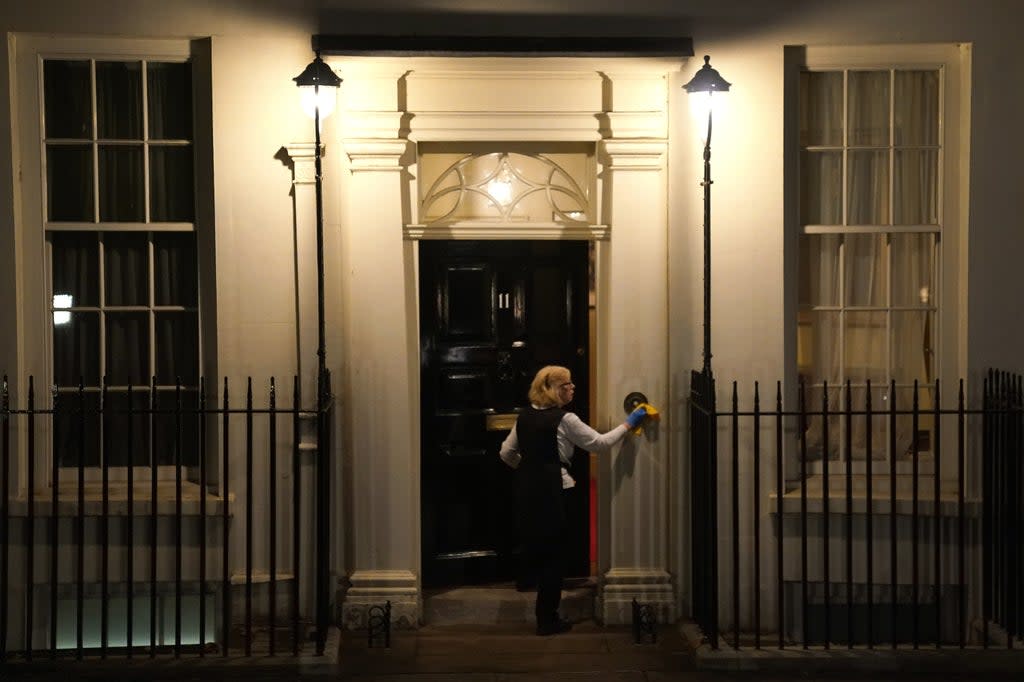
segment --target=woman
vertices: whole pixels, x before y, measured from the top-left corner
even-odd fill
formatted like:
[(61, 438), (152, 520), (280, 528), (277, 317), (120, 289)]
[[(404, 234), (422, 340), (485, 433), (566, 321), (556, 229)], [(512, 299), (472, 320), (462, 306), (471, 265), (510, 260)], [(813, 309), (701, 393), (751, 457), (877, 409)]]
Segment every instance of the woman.
[(530, 407), (519, 414), (517, 422), (501, 446), (500, 457), (510, 467), (517, 469), (516, 492), (518, 525), (526, 550), (526, 561), (537, 577), (536, 619), (538, 636), (568, 631), (572, 625), (558, 616), (564, 572), (563, 547), (565, 543), (566, 519), (562, 490), (576, 485), (567, 470), (576, 446), (588, 452), (606, 452), (645, 419), (646, 411), (643, 407), (635, 409), (624, 423), (602, 435), (586, 424), (575, 414), (563, 409), (574, 397), (574, 387), (569, 369), (559, 366), (547, 366), (538, 371), (529, 388)]

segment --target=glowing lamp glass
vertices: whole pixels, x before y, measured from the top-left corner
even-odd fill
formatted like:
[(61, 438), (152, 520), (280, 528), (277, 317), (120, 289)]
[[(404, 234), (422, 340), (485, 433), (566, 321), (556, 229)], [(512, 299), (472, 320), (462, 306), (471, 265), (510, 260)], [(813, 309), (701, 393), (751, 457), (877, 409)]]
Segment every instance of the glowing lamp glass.
[(337, 88), (321, 86), (317, 92), (315, 86), (300, 86), (300, 103), (303, 110), (311, 119), (315, 118), (317, 106), (319, 109), (319, 115), (321, 120), (325, 119), (333, 112), (335, 108)]

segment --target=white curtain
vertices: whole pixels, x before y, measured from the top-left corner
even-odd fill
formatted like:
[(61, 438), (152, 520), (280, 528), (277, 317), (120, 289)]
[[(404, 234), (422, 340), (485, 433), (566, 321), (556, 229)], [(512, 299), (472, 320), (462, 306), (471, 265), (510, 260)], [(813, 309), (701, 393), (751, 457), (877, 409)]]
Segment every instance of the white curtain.
[[(892, 80), (888, 71), (849, 72), (846, 105), (846, 203), (843, 207), (841, 150), (813, 149), (804, 153), (802, 212), (805, 224), (845, 224), (853, 228), (848, 234), (804, 235), (801, 304), (816, 308), (804, 320), (802, 359), (808, 411), (821, 412), (827, 383), (829, 412), (840, 412), (846, 404), (845, 382), (851, 382), (851, 410), (864, 410), (870, 380), (872, 410), (880, 414), (874, 418), (871, 431), (871, 458), (885, 458), (889, 441), (887, 410), (895, 399), (898, 411), (912, 407), (914, 379), (920, 382), (919, 405), (923, 411), (931, 406), (930, 386), (934, 383), (933, 328), (935, 234), (926, 227), (914, 233), (857, 232), (855, 226), (937, 226), (937, 151), (933, 148), (938, 142), (938, 75), (932, 71), (897, 72)], [(842, 72), (804, 75), (802, 104), (804, 146), (843, 146), (835, 131), (842, 112)], [(828, 420), (828, 453), (834, 459), (847, 449), (845, 424), (833, 413)], [(849, 455), (857, 460), (867, 457), (867, 424), (863, 415), (853, 418)], [(823, 457), (826, 435), (820, 415), (807, 423), (808, 457)], [(910, 415), (897, 417), (895, 456), (900, 457), (913, 446), (912, 425)], [(894, 90), (893, 126), (890, 126), (890, 88)], [(893, 164), (892, 198), (890, 194), (890, 152)], [(901, 385), (891, 397), (891, 380)]]

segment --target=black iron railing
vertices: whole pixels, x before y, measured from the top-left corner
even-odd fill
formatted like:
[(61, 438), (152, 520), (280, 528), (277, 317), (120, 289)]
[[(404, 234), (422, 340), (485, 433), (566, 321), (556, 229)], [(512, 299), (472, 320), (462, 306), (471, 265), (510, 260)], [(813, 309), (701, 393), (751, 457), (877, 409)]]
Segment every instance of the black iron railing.
[[(204, 380), (193, 392), (149, 386), (120, 388), (121, 398), (113, 400), (106, 384), (87, 399), (87, 388), (52, 393), (51, 405), (43, 407), (31, 376), (24, 390), (24, 408), (16, 408), (5, 376), (0, 400), (0, 659), (75, 656), (239, 655), (301, 653), (311, 640), (318, 655), (324, 653), (331, 595), (329, 586), (330, 428), (333, 408), (328, 377), (321, 377), (316, 409), (301, 409), (298, 379), (293, 380), (290, 405), (279, 404), (275, 379), (268, 381), (265, 406), (256, 407), (252, 378), (247, 380), (244, 401), (231, 396), (226, 378), (220, 391), (209, 391)], [(316, 420), (317, 443), (301, 446), (302, 420)], [(127, 459), (86, 461), (86, 452), (127, 452)], [(120, 438), (130, 446), (111, 447)], [(173, 456), (157, 458), (158, 449)], [(244, 494), (244, 509), (235, 501)], [(157, 428), (158, 420), (173, 428)]]
[(1012, 647), (1015, 639), (1020, 638), (1024, 629), (1024, 590), (1021, 585), (1024, 556), (1021, 551), (1024, 540), (1024, 498), (1021, 491), (1024, 484), (1024, 390), (1021, 376), (1005, 372), (989, 371), (985, 382), (984, 459), (983, 556), (984, 595), (983, 600), (985, 637), (989, 634), (987, 629), (989, 621), (999, 625), (1005, 632), (1007, 646)]
[(715, 383), (710, 371), (692, 372), (690, 421), (691, 437), (691, 458), (692, 580), (692, 596), (694, 617), (713, 647), (718, 648), (718, 572), (717, 549), (718, 545), (717, 470), (717, 419), (715, 403)]
[(1014, 646), (1024, 627), (1024, 591), (1020, 586), (1024, 521), (1024, 465), (1024, 403), (1020, 376), (991, 371), (984, 382), (980, 407), (968, 408), (962, 380), (944, 408), (939, 383), (901, 387), (799, 386), (793, 401), (797, 409), (785, 409), (781, 382), (774, 384), (773, 408), (764, 409), (759, 384), (741, 404), (738, 385), (733, 383), (728, 410), (716, 411), (714, 382), (709, 372), (693, 372), (691, 390), (693, 615), (709, 643), (717, 649), (722, 633), (728, 646), (761, 648), (766, 637), (779, 647)]

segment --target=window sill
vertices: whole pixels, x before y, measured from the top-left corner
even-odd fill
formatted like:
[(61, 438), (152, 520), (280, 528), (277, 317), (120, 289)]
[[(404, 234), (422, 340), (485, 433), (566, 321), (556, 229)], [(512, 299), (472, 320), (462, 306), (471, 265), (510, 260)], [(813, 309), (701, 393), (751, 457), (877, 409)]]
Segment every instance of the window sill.
[[(891, 499), (891, 479), (888, 474), (878, 474), (871, 477), (871, 515), (889, 515), (895, 508), (895, 514), (910, 516), (914, 511), (913, 476), (897, 474), (895, 500)], [(806, 491), (807, 512), (811, 514), (822, 514), (825, 509), (823, 475), (817, 474), (808, 477), (803, 483), (785, 492), (782, 497), (784, 514), (801, 514), (803, 491)], [(828, 490), (828, 509), (831, 514), (847, 514), (846, 474), (830, 474)], [(926, 517), (936, 516), (936, 506), (934, 498), (934, 480), (932, 476), (922, 474), (918, 478), (917, 514)], [(944, 481), (940, 483), (938, 516), (956, 518), (959, 514), (958, 492), (955, 481)], [(868, 493), (867, 476), (855, 474), (852, 478), (851, 510), (854, 515), (865, 516), (868, 511), (867, 499)], [(964, 515), (969, 518), (980, 517), (981, 500), (969, 495), (964, 499)], [(777, 513), (778, 492), (770, 492), (771, 513)]]
[[(153, 513), (151, 482), (136, 482), (132, 487), (132, 507), (128, 502), (128, 485), (124, 482), (110, 482), (107, 487), (107, 516), (112, 517), (148, 517)], [(79, 515), (79, 494), (77, 480), (60, 482), (57, 503), (57, 517), (74, 517)], [(176, 483), (172, 479), (157, 482), (156, 510), (157, 516), (174, 516), (177, 512)], [(99, 517), (103, 515), (103, 487), (101, 483), (87, 482), (83, 489), (84, 517)], [(198, 484), (188, 481), (182, 481), (181, 512), (183, 516), (195, 517), (200, 515), (202, 495)], [(35, 517), (50, 517), (53, 512), (53, 501), (52, 488), (47, 487), (35, 491), (32, 498), (32, 508)], [(10, 500), (10, 517), (28, 517), (29, 497), (23, 493)], [(224, 512), (224, 498), (207, 492), (205, 499), (207, 516), (221, 516)], [(228, 496), (228, 512), (235, 500), (234, 493)]]

